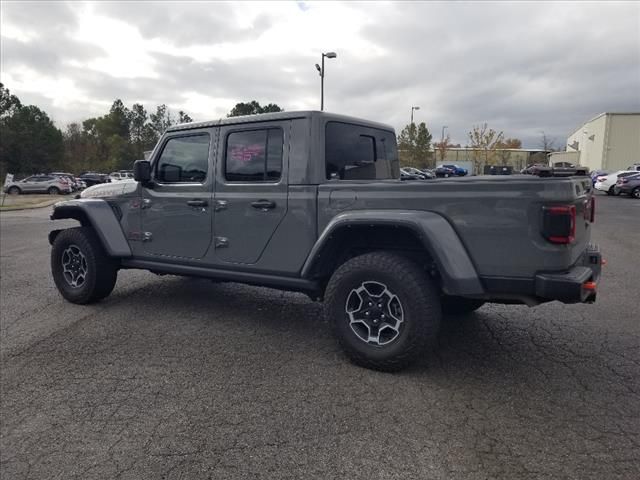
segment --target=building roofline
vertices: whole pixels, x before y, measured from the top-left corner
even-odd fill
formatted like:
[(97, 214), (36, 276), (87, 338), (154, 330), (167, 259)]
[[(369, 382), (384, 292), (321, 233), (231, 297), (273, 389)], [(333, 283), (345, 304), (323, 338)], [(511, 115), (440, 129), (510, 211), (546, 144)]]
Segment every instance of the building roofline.
[[(521, 149), (513, 148), (496, 148), (495, 151), (502, 151), (525, 152), (550, 152), (543, 149), (535, 149), (519, 148)], [(463, 151), (484, 151), (480, 148), (466, 147), (450, 147), (446, 150)]]
[(636, 115), (640, 116), (640, 112), (602, 112), (589, 120), (585, 122), (579, 127), (570, 133), (568, 137), (570, 137), (577, 133), (582, 129), (588, 124), (593, 122), (603, 116), (626, 115)]

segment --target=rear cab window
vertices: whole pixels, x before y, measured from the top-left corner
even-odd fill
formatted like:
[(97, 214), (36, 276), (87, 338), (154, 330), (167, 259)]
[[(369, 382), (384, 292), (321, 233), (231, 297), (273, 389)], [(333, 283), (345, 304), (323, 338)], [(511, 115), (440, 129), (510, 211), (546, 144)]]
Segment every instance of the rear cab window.
[(396, 179), (400, 177), (399, 163), (395, 136), (393, 132), (354, 124), (333, 121), (327, 123), (325, 129), (325, 156), (326, 176), (327, 180), (371, 180)]

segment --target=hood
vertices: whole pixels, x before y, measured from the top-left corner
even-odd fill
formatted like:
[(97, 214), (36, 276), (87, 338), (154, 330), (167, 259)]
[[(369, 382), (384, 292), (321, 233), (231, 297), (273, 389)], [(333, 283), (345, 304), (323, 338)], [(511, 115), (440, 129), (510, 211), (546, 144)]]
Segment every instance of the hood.
[(80, 193), (80, 198), (98, 198), (118, 196), (135, 192), (139, 183), (132, 179), (127, 179), (117, 182), (97, 184), (87, 188)]

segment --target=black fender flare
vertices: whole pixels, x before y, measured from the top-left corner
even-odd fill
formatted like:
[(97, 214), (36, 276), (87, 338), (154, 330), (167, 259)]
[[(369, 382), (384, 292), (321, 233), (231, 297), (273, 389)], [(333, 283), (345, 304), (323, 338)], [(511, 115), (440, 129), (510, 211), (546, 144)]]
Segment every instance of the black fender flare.
[(361, 225), (374, 227), (378, 225), (408, 228), (414, 233), (436, 263), (443, 281), (443, 290), (450, 295), (481, 295), (485, 292), (474, 265), (468, 252), (452, 225), (440, 214), (427, 211), (401, 210), (369, 210), (365, 211), (353, 211), (342, 213), (334, 217), (327, 225), (312, 249), (300, 273), (303, 278), (308, 278), (317, 262), (321, 261), (321, 251), (331, 242), (333, 237), (339, 230), (354, 225)]
[[(96, 232), (107, 254), (112, 257), (130, 257), (132, 253), (120, 224), (112, 208), (105, 200), (99, 199), (91, 199), (87, 198), (56, 203), (53, 208), (53, 212), (50, 216), (51, 220), (64, 219), (75, 219), (81, 222), (82, 226), (91, 226)], [(52, 244), (60, 230), (55, 230), (49, 234), (49, 242)]]

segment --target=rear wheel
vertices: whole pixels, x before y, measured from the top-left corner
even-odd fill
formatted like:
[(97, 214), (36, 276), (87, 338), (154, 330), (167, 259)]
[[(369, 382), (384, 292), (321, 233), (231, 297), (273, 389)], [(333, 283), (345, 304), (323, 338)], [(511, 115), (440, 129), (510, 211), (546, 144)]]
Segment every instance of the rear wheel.
[(89, 227), (80, 227), (63, 230), (57, 236), (53, 244), (51, 255), (51, 264), (52, 274), (56, 285), (62, 296), (71, 303), (86, 304), (98, 301), (109, 295), (115, 286), (117, 275), (117, 265), (105, 252), (94, 230)]
[(48, 188), (47, 193), (50, 195), (59, 195), (60, 193), (60, 189), (56, 187), (53, 186)]
[(426, 273), (413, 262), (398, 254), (386, 252), (372, 252), (348, 260), (335, 271), (328, 284), (325, 295), (325, 314), (328, 320), (333, 323), (335, 334), (341, 346), (349, 358), (358, 365), (382, 371), (398, 371), (413, 363), (436, 337), (441, 319), (441, 310), (437, 290)]
[(637, 187), (631, 192), (630, 197), (638, 199), (640, 199), (640, 187)]

